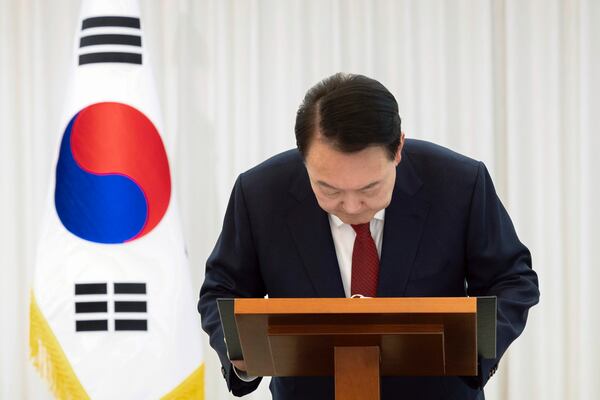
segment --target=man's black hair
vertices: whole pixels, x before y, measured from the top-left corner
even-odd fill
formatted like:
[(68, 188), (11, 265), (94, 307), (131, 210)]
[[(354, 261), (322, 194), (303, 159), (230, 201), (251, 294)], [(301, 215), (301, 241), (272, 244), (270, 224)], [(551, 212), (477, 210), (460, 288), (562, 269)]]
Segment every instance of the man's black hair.
[(304, 158), (307, 154), (311, 143), (318, 131), (337, 150), (347, 153), (358, 152), (370, 146), (377, 145), (385, 147), (391, 159), (395, 157), (400, 142), (401, 130), (401, 121), (398, 111), (398, 105), (394, 97), (380, 82), (362, 75), (338, 73), (324, 79), (308, 90), (297, 112), (295, 130), (297, 147)]

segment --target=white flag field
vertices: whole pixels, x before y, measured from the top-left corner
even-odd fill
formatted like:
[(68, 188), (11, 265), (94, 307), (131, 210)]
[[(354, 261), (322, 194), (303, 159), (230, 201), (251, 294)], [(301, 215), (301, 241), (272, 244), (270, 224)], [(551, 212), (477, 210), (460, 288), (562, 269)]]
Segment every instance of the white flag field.
[(37, 252), (30, 310), (30, 352), (34, 364), (58, 399), (204, 399), (204, 371), (200, 324), (195, 308), (195, 301), (168, 156), (174, 141), (172, 133), (164, 131), (137, 2), (99, 0), (82, 2), (70, 83), (65, 89), (66, 102), (60, 128), (56, 135), (55, 159)]

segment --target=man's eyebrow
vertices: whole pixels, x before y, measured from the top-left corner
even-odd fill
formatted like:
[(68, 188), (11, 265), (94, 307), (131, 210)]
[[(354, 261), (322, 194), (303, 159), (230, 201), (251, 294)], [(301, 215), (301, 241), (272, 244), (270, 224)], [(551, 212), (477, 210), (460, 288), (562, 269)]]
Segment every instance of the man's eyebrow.
[[(332, 190), (341, 191), (341, 189), (331, 185), (326, 182), (318, 180), (317, 183), (321, 186), (325, 187)], [(367, 190), (375, 186), (381, 182), (379, 181), (374, 181), (363, 187), (356, 190), (362, 191), (360, 190)]]
[(318, 180), (317, 183), (318, 185), (334, 190), (341, 190), (323, 181)]

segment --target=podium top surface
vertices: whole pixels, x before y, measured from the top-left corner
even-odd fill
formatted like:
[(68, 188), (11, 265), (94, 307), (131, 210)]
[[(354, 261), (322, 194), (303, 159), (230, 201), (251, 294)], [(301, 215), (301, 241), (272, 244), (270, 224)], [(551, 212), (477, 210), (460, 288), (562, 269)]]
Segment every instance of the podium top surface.
[(424, 314), (452, 314), (477, 313), (477, 298), (472, 297), (424, 298), (407, 298), (292, 298), (258, 299), (254, 298), (236, 299), (235, 304), (235, 315), (242, 315), (313, 314), (378, 314), (383, 313)]

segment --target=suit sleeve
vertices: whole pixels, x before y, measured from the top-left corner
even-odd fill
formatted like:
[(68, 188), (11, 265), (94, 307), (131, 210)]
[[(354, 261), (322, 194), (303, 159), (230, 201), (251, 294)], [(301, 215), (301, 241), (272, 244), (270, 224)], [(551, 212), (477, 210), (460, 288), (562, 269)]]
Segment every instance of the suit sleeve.
[(472, 195), (467, 236), (467, 288), (469, 296), (497, 296), (497, 359), (479, 359), (479, 375), (476, 380), (471, 382), (474, 386), (482, 388), (497, 369), (498, 361), (508, 347), (524, 330), (529, 308), (539, 302), (538, 276), (532, 269), (531, 253), (519, 240), (509, 216), (496, 193), (490, 176), (483, 163), (479, 163), (476, 181)]
[(216, 299), (221, 298), (256, 297), (264, 297), (265, 291), (258, 265), (256, 250), (254, 246), (249, 217), (244, 196), (242, 181), (242, 176), (239, 176), (235, 184), (229, 202), (224, 220), (222, 231), (213, 250), (206, 263), (205, 279), (200, 292), (198, 307), (201, 317), (203, 329), (207, 332), (210, 338), (210, 345), (216, 350), (222, 365), (221, 371), (227, 383), (228, 388), (235, 396), (242, 396), (255, 390), (260, 382), (261, 377), (247, 383), (237, 376), (227, 355)]

